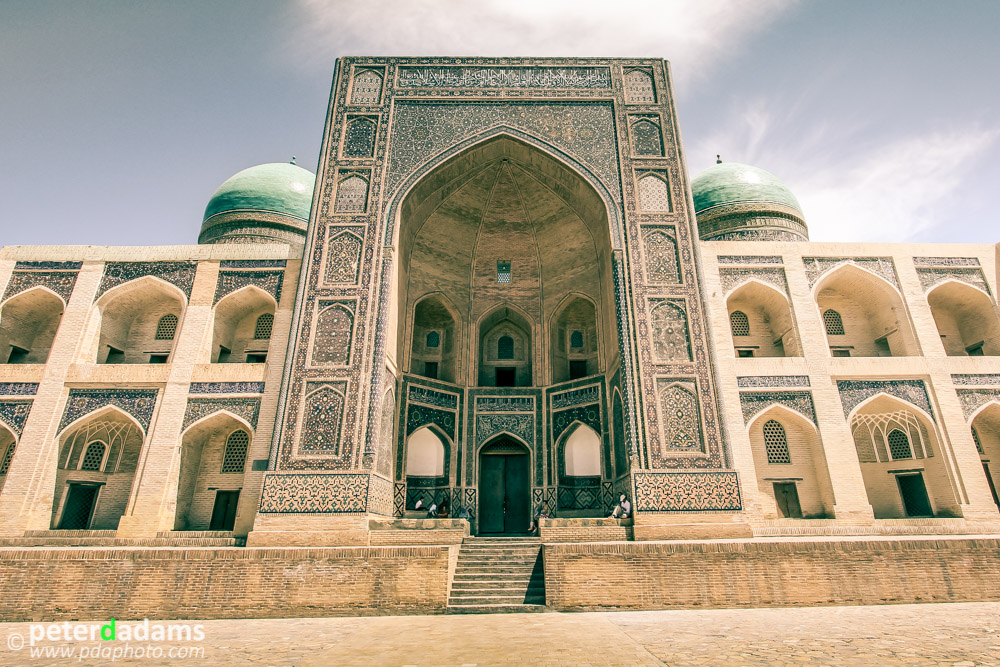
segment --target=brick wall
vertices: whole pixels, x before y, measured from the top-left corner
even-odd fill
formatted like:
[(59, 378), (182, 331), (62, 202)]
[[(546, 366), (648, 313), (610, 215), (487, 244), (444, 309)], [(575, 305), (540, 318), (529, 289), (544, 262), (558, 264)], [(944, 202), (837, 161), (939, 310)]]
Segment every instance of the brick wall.
[(0, 550), (0, 589), (7, 591), (0, 599), (0, 621), (35, 621), (154, 618), (159, 619), (269, 617), (303, 617), (341, 614), (424, 612), (441, 611), (446, 604), (448, 591), (449, 548), (417, 547), (413, 548), (252, 549), (186, 550), (182, 549), (90, 550)]
[(694, 543), (682, 544), (642, 543), (545, 545), (543, 552), (547, 603), (559, 609), (611, 608), (632, 609), (658, 609), (674, 607), (749, 607), (830, 604), (862, 604), (1000, 600), (1000, 539), (917, 540), (872, 540), (813, 542)]

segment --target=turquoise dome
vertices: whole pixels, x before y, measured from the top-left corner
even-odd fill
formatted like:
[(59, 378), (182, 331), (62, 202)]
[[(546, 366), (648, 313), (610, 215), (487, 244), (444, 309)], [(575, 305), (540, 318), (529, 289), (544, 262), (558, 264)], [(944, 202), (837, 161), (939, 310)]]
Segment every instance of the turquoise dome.
[(691, 182), (693, 201), (701, 239), (715, 241), (735, 240), (802, 241), (808, 240), (808, 233), (801, 206), (792, 192), (774, 175), (760, 168), (740, 163), (720, 162), (697, 175)]
[(300, 242), (304, 237), (312, 203), (315, 175), (306, 169), (290, 163), (268, 163), (242, 170), (224, 182), (211, 197), (205, 210), (199, 243), (236, 242)]
[(717, 205), (752, 202), (772, 202), (791, 207), (801, 213), (801, 206), (792, 192), (776, 176), (762, 169), (744, 164), (729, 162), (723, 162), (706, 169), (695, 177), (692, 182), (692, 191), (696, 213)]

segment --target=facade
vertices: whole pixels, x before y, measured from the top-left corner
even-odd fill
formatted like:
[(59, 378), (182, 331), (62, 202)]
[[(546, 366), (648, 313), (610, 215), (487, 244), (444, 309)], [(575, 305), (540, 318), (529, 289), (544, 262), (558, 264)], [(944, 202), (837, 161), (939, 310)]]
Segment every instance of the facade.
[[(636, 540), (794, 535), (985, 533), (1000, 530), (1000, 322), (996, 305), (997, 246), (961, 244), (837, 244), (808, 242), (807, 220), (794, 196), (775, 176), (745, 165), (724, 162), (689, 180), (665, 61), (645, 59), (523, 59), (345, 58), (338, 60), (317, 175), (290, 164), (252, 167), (227, 180), (208, 203), (198, 245), (169, 247), (11, 247), (0, 250), (0, 534), (11, 544), (72, 534), (76, 540), (142, 540), (144, 544), (352, 545), (459, 542), (470, 528), (456, 521), (408, 522), (418, 502), (470, 509), (474, 534), (524, 533), (536, 508), (547, 506), (556, 516), (541, 535)], [(622, 492), (630, 496), (636, 514), (629, 522), (600, 521)]]

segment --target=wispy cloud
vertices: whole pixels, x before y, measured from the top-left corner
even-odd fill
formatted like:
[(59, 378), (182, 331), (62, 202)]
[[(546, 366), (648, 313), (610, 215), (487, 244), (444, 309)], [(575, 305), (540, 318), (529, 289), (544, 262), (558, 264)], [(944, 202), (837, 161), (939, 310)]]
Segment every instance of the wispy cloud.
[(635, 0), (618, 4), (592, 0), (434, 0), (347, 2), (343, 0), (297, 0), (290, 54), (296, 62), (329, 69), (332, 58), (345, 55), (586, 56), (665, 57), (673, 62), (677, 80), (694, 79), (715, 63), (737, 52), (749, 37), (765, 29), (799, 0), (759, 0), (737, 3), (726, 0)]
[(804, 122), (779, 101), (756, 101), (720, 120), (717, 131), (696, 142), (688, 152), (694, 174), (704, 167), (706, 155), (723, 150), (723, 159), (748, 163), (772, 171), (788, 185), (802, 204), (813, 241), (920, 241), (929, 229), (954, 222), (952, 205), (1000, 135), (1000, 128), (971, 124), (932, 131), (891, 136), (885, 128), (875, 128), (856, 123)]

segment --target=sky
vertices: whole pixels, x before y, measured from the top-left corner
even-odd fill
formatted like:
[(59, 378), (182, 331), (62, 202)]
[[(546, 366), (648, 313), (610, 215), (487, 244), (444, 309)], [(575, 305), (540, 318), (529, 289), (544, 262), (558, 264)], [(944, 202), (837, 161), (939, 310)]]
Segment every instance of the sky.
[(690, 174), (711, 166), (716, 158), (752, 164), (777, 174), (800, 199), (813, 241), (999, 242), (995, 196), (1000, 190), (1000, 74), (1000, 3), (995, 0), (686, 0), (633, 0), (613, 3), (584, 0), (284, 0), (0, 0), (0, 244), (162, 245), (195, 243), (206, 204), (217, 187), (235, 172), (255, 164), (290, 160), (315, 171), (335, 59), (344, 55), (579, 56), (661, 57), (671, 61), (679, 120)]

